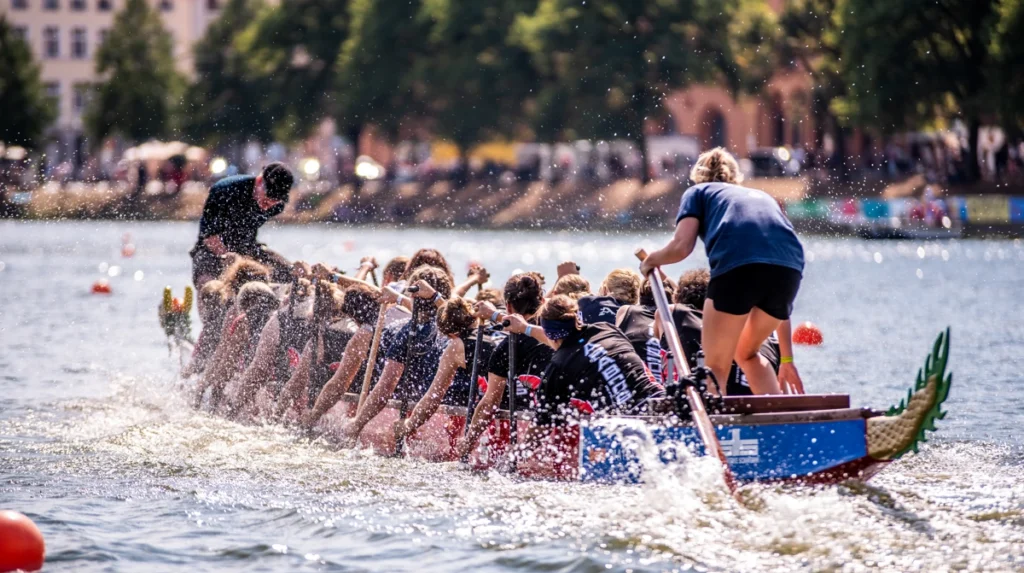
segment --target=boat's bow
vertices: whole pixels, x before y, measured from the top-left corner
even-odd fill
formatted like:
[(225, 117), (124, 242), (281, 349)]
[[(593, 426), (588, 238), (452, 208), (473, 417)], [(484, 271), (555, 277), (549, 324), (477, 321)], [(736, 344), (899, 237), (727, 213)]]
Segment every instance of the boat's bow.
[(885, 415), (872, 417), (867, 420), (867, 437), (868, 455), (877, 460), (894, 460), (911, 450), (917, 452), (920, 443), (927, 440), (926, 432), (936, 430), (935, 421), (944, 418), (946, 414), (941, 408), (949, 393), (953, 375), (946, 373), (949, 351), (949, 328), (937, 338), (924, 367), (919, 371), (915, 385), (908, 393), (907, 398), (898, 405), (890, 408)]

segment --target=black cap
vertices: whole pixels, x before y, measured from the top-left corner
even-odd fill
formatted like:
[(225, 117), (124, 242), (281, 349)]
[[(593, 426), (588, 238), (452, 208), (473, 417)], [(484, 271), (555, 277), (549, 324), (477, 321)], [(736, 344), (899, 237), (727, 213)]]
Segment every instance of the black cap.
[(289, 193), (294, 183), (294, 177), (290, 170), (281, 162), (272, 162), (264, 167), (262, 174), (263, 181), (267, 196), (272, 199), (288, 202)]

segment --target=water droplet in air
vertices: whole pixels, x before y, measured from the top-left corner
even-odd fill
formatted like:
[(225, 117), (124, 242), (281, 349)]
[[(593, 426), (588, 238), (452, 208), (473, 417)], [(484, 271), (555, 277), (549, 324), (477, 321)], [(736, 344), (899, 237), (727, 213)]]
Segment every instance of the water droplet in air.
[(874, 261), (879, 264), (883, 262), (883, 256), (880, 252), (876, 252), (875, 254), (874, 252)]
[(134, 273), (133, 278), (134, 276), (134, 280), (139, 281), (143, 280), (144, 276), (143, 270), (139, 270)]

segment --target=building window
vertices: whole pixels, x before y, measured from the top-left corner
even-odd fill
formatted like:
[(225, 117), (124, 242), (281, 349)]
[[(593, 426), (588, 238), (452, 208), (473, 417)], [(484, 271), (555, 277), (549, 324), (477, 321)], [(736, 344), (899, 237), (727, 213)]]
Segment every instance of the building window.
[(12, 3), (12, 9), (17, 10), (24, 10), (28, 8), (28, 0), (12, 0), (11, 5)]
[(218, 0), (207, 0), (207, 6), (208, 10), (213, 11), (219, 10), (220, 6), (220, 4)]
[(16, 36), (20, 38), (24, 42), (29, 42), (28, 27), (26, 26), (15, 26), (13, 29)]
[(110, 11), (112, 8), (112, 4), (111, 0), (99, 0), (97, 3), (97, 7), (99, 11)]
[(44, 52), (46, 57), (51, 59), (60, 57), (60, 47), (59, 28), (51, 26), (44, 28), (43, 32), (44, 42)]
[(161, 0), (160, 7), (161, 11), (168, 12), (173, 10), (173, 4), (172, 0)]
[(92, 93), (92, 89), (90, 84), (82, 83), (74, 85), (73, 102), (73, 109), (76, 115), (81, 115), (89, 105)]
[(98, 31), (97, 49), (103, 45), (109, 35), (109, 29), (102, 29)]
[(83, 59), (87, 58), (87, 33), (85, 28), (75, 28), (72, 30), (71, 43), (72, 57), (78, 59)]
[(71, 0), (70, 7), (72, 11), (86, 11), (86, 4), (85, 0)]
[(60, 4), (59, 0), (43, 0), (43, 8), (46, 10), (55, 11), (60, 9)]
[(44, 85), (47, 97), (51, 98), (59, 103), (60, 97), (60, 82), (52, 81), (54, 82), (46, 82)]

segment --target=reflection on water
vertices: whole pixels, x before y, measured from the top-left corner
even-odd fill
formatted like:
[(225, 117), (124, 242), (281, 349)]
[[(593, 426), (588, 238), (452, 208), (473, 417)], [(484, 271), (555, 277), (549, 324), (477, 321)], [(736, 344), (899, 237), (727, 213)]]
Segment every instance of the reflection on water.
[[(194, 412), (175, 390), (175, 357), (169, 356), (154, 315), (162, 284), (185, 283), (189, 225), (0, 225), (0, 229), (0, 281), (6, 293), (21, 292), (0, 305), (0, 505), (30, 513), (47, 535), (51, 570), (371, 570), (375, 571), (528, 570), (657, 570), (699, 568), (728, 571), (827, 570), (1019, 570), (1024, 568), (1024, 462), (1020, 448), (1019, 369), (1024, 329), (1008, 317), (1024, 284), (1024, 247), (1014, 242), (967, 242), (905, 245), (809, 240), (810, 265), (797, 313), (822, 325), (827, 345), (796, 353), (806, 381), (816, 389), (852, 392), (857, 402), (883, 408), (903, 395), (939, 327), (953, 324), (953, 393), (937, 438), (916, 455), (893, 464), (869, 483), (823, 488), (748, 486), (740, 506), (715, 485), (704, 460), (686, 460), (677, 468), (648, 468), (646, 485), (626, 486), (518, 481), (497, 473), (473, 474), (452, 465), (380, 458), (358, 450), (339, 450), (275, 426), (246, 426)], [(322, 230), (274, 229), (267, 239), (295, 255), (311, 244), (310, 255), (348, 265), (365, 250), (383, 254), (425, 243), (449, 248), (457, 270), (471, 258), (488, 262), (496, 276), (505, 276), (529, 254), (544, 271), (561, 259), (603, 253), (582, 266), (592, 282), (609, 269), (627, 264), (634, 237), (526, 235), (514, 241), (506, 234), (457, 235), (434, 232), (360, 234), (356, 252), (332, 252), (351, 235), (324, 238)], [(110, 298), (97, 298), (86, 293), (102, 262), (123, 267)], [(116, 252), (125, 229), (136, 233), (137, 257), (123, 261)]]

